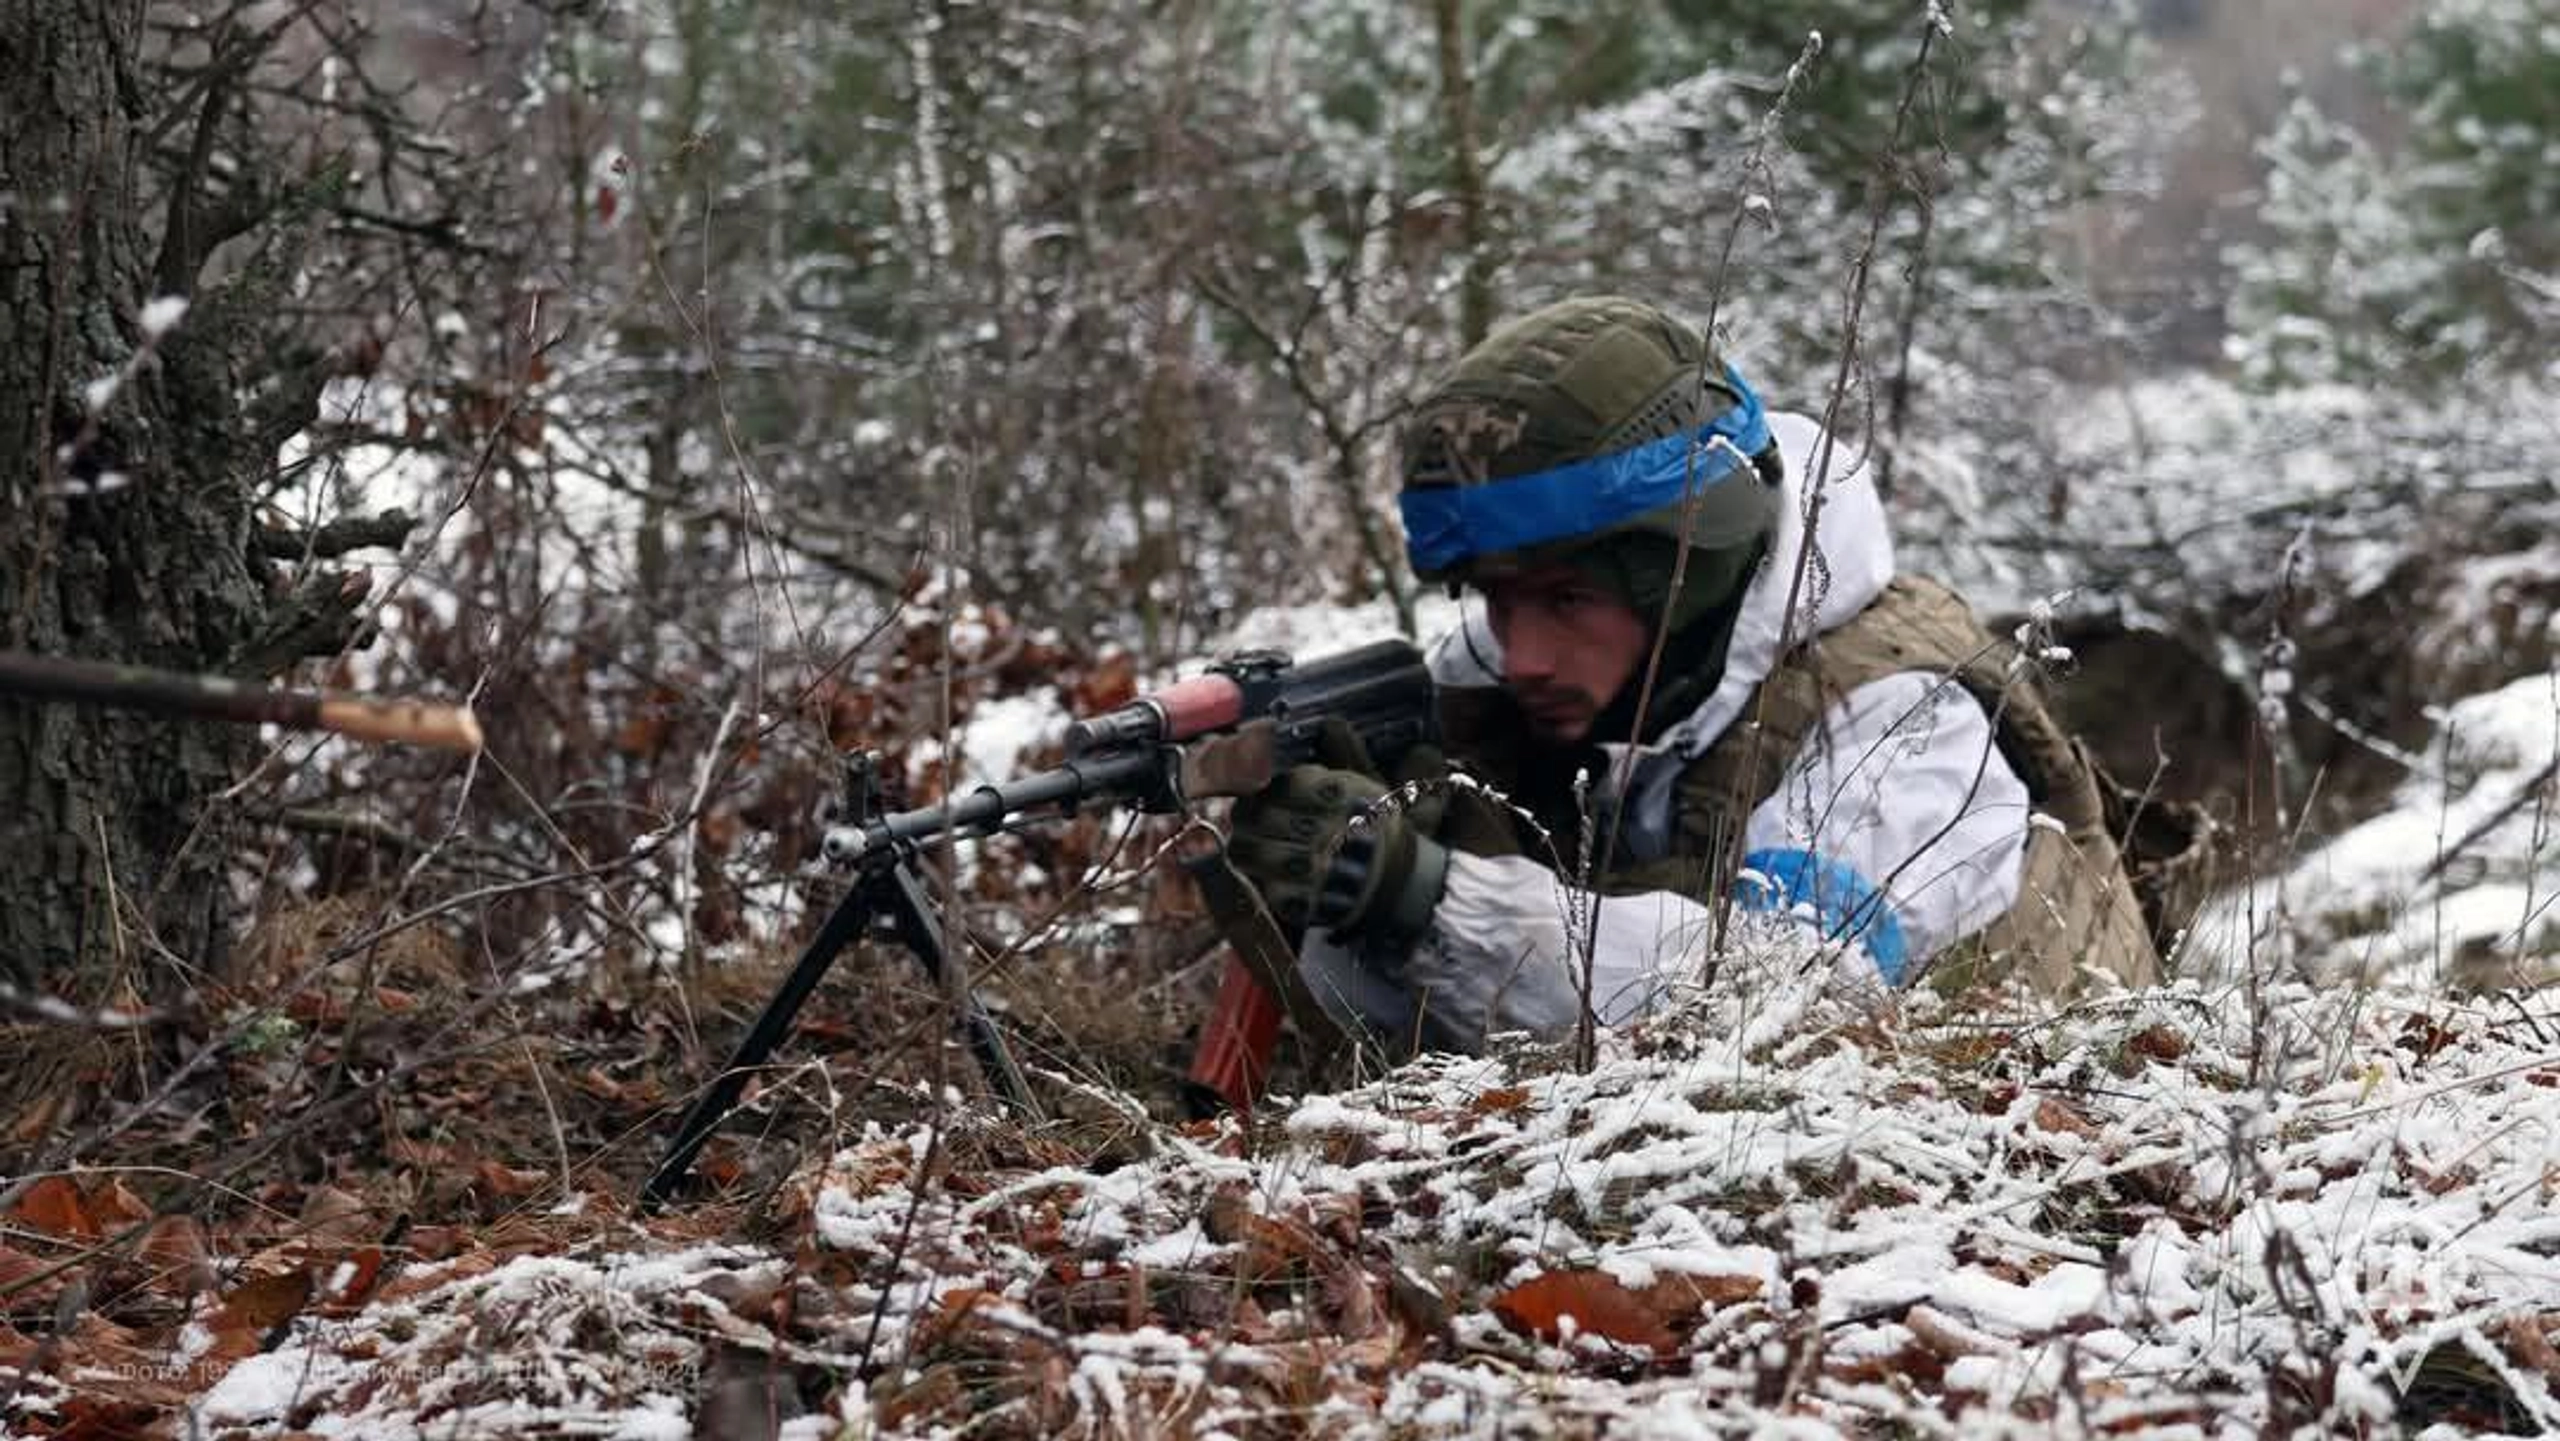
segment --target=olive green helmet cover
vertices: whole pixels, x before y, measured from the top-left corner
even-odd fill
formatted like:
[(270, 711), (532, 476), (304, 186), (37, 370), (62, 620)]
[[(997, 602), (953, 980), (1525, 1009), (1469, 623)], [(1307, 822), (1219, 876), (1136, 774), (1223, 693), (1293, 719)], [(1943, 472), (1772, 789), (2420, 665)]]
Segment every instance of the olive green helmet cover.
[[(1409, 521), (1420, 493), (1537, 476), (1684, 436), (1747, 405), (1756, 427), (1759, 403), (1695, 328), (1651, 305), (1619, 297), (1587, 297), (1555, 303), (1507, 323), (1466, 354), (1418, 403), (1404, 433), (1403, 475)], [(1583, 570), (1649, 617), (1666, 614), (1673, 634), (1724, 605), (1746, 582), (1776, 524), (1780, 470), (1776, 448), (1763, 440), (1746, 465), (1731, 446), (1690, 445), (1670, 501), (1566, 535), (1500, 550), (1411, 549), (1416, 571), (1426, 581), (1483, 583), (1507, 571), (1557, 562)], [(1679, 597), (1668, 596), (1686, 513), (1689, 548)]]

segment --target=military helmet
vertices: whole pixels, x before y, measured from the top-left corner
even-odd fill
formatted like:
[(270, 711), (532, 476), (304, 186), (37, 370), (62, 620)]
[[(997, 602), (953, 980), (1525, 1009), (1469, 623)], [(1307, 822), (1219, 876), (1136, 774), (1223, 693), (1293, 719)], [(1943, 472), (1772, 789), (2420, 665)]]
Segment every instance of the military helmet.
[(1421, 398), (1404, 431), (1401, 502), (1411, 566), (1424, 581), (1481, 582), (1518, 567), (1560, 560), (1608, 574), (1650, 577), (1619, 585), (1640, 608), (1661, 603), (1686, 513), (1690, 553), (1682, 595), (1671, 603), (1674, 631), (1736, 592), (1775, 526), (1781, 470), (1759, 399), (1695, 328), (1650, 304), (1606, 296), (1566, 300), (1516, 318), (1472, 349)]

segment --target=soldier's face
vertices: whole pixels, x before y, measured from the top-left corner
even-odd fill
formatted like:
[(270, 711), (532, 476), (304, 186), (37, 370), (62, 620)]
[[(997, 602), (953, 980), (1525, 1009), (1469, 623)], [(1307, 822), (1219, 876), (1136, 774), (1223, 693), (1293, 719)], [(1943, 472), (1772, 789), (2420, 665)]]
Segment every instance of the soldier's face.
[(1503, 647), (1504, 680), (1541, 740), (1571, 744), (1585, 739), (1600, 712), (1634, 674), (1646, 652), (1650, 636), (1644, 619), (1623, 601), (1570, 567), (1551, 564), (1488, 583), (1484, 591), (1491, 628)]

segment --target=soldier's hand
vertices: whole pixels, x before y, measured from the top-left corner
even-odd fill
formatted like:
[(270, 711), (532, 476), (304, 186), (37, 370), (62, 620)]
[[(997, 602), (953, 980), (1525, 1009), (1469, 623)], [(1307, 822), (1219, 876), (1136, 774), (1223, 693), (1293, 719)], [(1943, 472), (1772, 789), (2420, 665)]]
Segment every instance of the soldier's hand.
[(1323, 766), (1358, 773), (1362, 779), (1379, 778), (1400, 792), (1402, 816), (1424, 835), (1437, 835), (1447, 803), (1449, 766), (1444, 751), (1435, 743), (1424, 741), (1405, 748), (1391, 774), (1371, 757), (1357, 731), (1346, 719), (1329, 717), (1319, 732), (1315, 759)]
[(1379, 805), (1388, 788), (1376, 777), (1337, 766), (1310, 764), (1293, 768), (1260, 793), (1237, 802), (1228, 849), (1232, 860), (1286, 926), (1323, 926), (1343, 938), (1379, 930), (1401, 936), (1420, 934), (1446, 883), (1446, 850), (1392, 804)]

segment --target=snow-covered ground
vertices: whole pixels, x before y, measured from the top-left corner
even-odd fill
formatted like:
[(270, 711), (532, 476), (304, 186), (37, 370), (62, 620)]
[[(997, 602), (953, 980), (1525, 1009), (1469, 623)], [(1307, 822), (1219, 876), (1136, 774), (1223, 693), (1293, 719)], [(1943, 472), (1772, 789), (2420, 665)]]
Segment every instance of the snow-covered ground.
[(2437, 735), (2386, 810), (2303, 856), (2287, 870), (2235, 889), (2200, 916), (2186, 959), (2191, 968), (2236, 972), (2252, 957), (2262, 964), (2289, 962), (2323, 981), (2364, 981), (2386, 976), (2417, 986), (2444, 982), (2475, 987), (2550, 983), (2560, 975), (2560, 816), (2560, 675), (2529, 676), (2442, 709)]
[(1614, 1041), (1587, 1075), (1540, 1054), (1438, 1059), (1288, 1109), (1247, 1148), (1237, 1131), (1144, 1129), (1140, 1159), (1098, 1165), (957, 1111), (940, 1128), (871, 1135), (799, 1181), (795, 1233), (768, 1246), (688, 1247), (635, 1228), (625, 1245), (415, 1278), (349, 1321), (302, 1323), (281, 1348), (237, 1364), (199, 1405), (206, 1427), (375, 1437), (679, 1433), (745, 1391), (791, 1435), (1633, 1436), (1953, 1434), (2246, 1436), (2370, 1430), (2449, 1417), (2528, 1433), (2560, 1425), (2560, 1356), (2542, 1328), (2560, 1317), (2560, 1006), (2468, 1005), (2420, 991), (2170, 989), (2015, 1022), (1920, 995), (1884, 1008), (1819, 996), (1800, 977), (1820, 964), (1797, 942), (1760, 937), (1674, 1015)]

